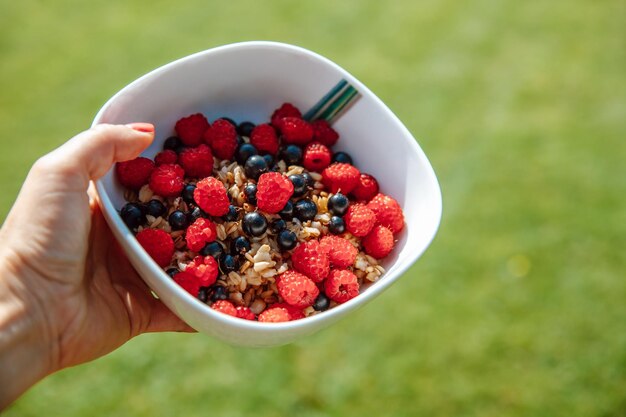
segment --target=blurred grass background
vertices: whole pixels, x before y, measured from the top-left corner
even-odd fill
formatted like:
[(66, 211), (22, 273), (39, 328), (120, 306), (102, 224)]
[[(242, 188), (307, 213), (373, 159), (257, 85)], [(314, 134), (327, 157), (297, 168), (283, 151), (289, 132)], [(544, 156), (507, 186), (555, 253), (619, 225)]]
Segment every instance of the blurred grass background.
[(159, 416), (163, 415), (268, 416), (292, 415), (303, 416), (626, 416), (626, 144), (626, 10), (625, 1), (556, 0), (519, 2), (514, 0), (361, 2), (357, 1), (175, 2), (161, 0), (128, 2), (55, 0), (49, 1), (0, 2), (0, 136), (3, 144), (0, 154), (0, 220), (5, 217), (33, 160), (88, 126), (97, 110), (113, 93), (137, 77), (169, 61), (208, 48), (237, 41), (263, 39), (294, 43), (325, 55), (353, 73), (383, 99), (416, 136), (437, 171), (444, 195), (444, 216), (439, 235), (424, 256), (397, 285), (363, 309), (333, 327), (292, 345), (263, 351), (235, 348), (201, 335), (158, 334), (140, 336), (106, 358), (50, 376), (16, 402), (6, 416)]

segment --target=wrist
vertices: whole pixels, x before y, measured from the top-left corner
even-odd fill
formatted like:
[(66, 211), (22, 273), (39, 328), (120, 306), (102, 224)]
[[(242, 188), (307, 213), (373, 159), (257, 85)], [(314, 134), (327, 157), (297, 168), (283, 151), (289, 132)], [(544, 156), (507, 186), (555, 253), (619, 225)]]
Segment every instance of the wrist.
[(55, 339), (41, 300), (41, 294), (37, 295), (35, 283), (30, 282), (25, 271), (20, 271), (15, 262), (11, 262), (6, 254), (0, 254), (0, 384), (3, 388), (0, 392), (0, 410), (4, 408), (31, 386), (47, 375), (55, 371), (56, 353)]

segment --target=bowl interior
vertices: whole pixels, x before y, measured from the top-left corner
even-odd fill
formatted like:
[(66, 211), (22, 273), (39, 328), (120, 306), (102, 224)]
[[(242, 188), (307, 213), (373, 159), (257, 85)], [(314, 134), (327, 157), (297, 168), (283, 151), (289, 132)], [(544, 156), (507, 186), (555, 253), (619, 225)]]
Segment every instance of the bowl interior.
[[(94, 123), (127, 123), (139, 121), (154, 123), (156, 130), (156, 140), (143, 154), (151, 158), (161, 150), (163, 141), (174, 133), (173, 126), (178, 119), (192, 113), (201, 112), (211, 121), (224, 115), (238, 121), (266, 122), (274, 109), (284, 102), (291, 102), (304, 112), (310, 108), (341, 79), (345, 79), (359, 91), (360, 97), (332, 124), (341, 137), (335, 149), (348, 151), (361, 171), (375, 175), (383, 192), (396, 198), (404, 209), (406, 224), (393, 253), (383, 263), (387, 270), (384, 277), (350, 302), (322, 314), (293, 323), (285, 329), (322, 321), (364, 302), (389, 285), (420, 256), (435, 235), (441, 216), (441, 194), (432, 167), (411, 134), (384, 104), (360, 82), (335, 64), (311, 52), (288, 45), (265, 42), (252, 42), (222, 47), (196, 54), (157, 69), (126, 87), (110, 100), (97, 115)], [(115, 180), (112, 169), (99, 181), (98, 189), (105, 202), (105, 213), (116, 235), (128, 237), (128, 231), (117, 215), (111, 212), (124, 206), (123, 189)], [(138, 245), (122, 245), (133, 253), (128, 256), (146, 256)], [(149, 284), (168, 279), (163, 272), (147, 280)], [(251, 322), (245, 328), (269, 328), (263, 324)], [(212, 326), (209, 332), (233, 341)], [(210, 319), (216, 319), (218, 314), (203, 307)], [(242, 321), (226, 317), (225, 325)], [(176, 303), (175, 310), (185, 309), (183, 303)], [(165, 287), (155, 288), (151, 284), (160, 296)]]

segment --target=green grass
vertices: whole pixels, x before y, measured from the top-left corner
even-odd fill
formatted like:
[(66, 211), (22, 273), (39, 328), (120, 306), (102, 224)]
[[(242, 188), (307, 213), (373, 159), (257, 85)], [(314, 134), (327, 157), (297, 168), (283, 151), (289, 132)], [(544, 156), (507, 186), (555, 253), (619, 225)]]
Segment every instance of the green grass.
[(389, 291), (360, 311), (327, 330), (289, 346), (264, 350), (236, 349), (201, 335), (160, 334), (140, 336), (106, 358), (52, 375), (21, 398), (6, 412), (6, 416), (158, 416), (163, 415), (296, 416), (620, 416), (626, 414), (626, 182), (624, 167), (626, 156), (626, 39), (624, 2), (582, 0), (530, 2), (508, 0), (360, 2), (200, 2), (87, 2), (26, 0), (0, 3), (0, 135), (4, 144), (0, 159), (0, 219), (5, 217), (32, 161), (87, 126), (102, 103), (125, 84), (157, 66), (196, 51), (240, 40), (271, 39), (302, 45), (336, 61), (372, 88), (409, 127), (433, 163), (444, 191), (444, 216), (438, 237), (420, 261)]

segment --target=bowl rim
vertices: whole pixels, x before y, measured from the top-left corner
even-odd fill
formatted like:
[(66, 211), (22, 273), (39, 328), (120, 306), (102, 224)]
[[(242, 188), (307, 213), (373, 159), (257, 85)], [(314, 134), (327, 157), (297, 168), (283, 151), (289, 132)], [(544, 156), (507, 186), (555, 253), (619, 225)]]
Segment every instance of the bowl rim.
[(151, 258), (134, 237), (133, 233), (123, 223), (120, 217), (111, 215), (117, 212), (101, 179), (95, 182), (100, 205), (105, 218), (116, 225), (124, 240), (146, 265), (155, 278), (161, 281), (175, 295), (185, 301), (188, 306), (196, 312), (227, 325), (245, 330), (268, 333), (281, 332), (290, 332), (296, 329), (315, 326), (327, 320), (337, 319), (349, 311), (365, 304), (379, 295), (403, 275), (419, 258), (431, 244), (440, 227), (443, 209), (441, 188), (431, 163), (411, 133), (386, 104), (361, 82), (337, 64), (327, 58), (302, 47), (275, 41), (246, 41), (219, 46), (182, 57), (159, 67), (143, 75), (121, 89), (108, 100), (97, 113), (92, 123), (92, 127), (100, 123), (105, 113), (117, 99), (147, 80), (171, 70), (179, 65), (196, 59), (226, 51), (244, 52), (248, 50), (271, 49), (307, 56), (332, 68), (357, 89), (362, 96), (374, 101), (377, 105), (400, 129), (404, 135), (413, 139), (408, 145), (412, 147), (415, 155), (424, 162), (429, 180), (435, 184), (437, 193), (433, 201), (436, 211), (436, 223), (421, 249), (409, 255), (405, 262), (394, 271), (392, 276), (384, 274), (382, 278), (356, 297), (319, 314), (288, 322), (270, 323), (242, 319), (215, 311), (211, 307), (194, 297), (174, 282), (158, 264)]

